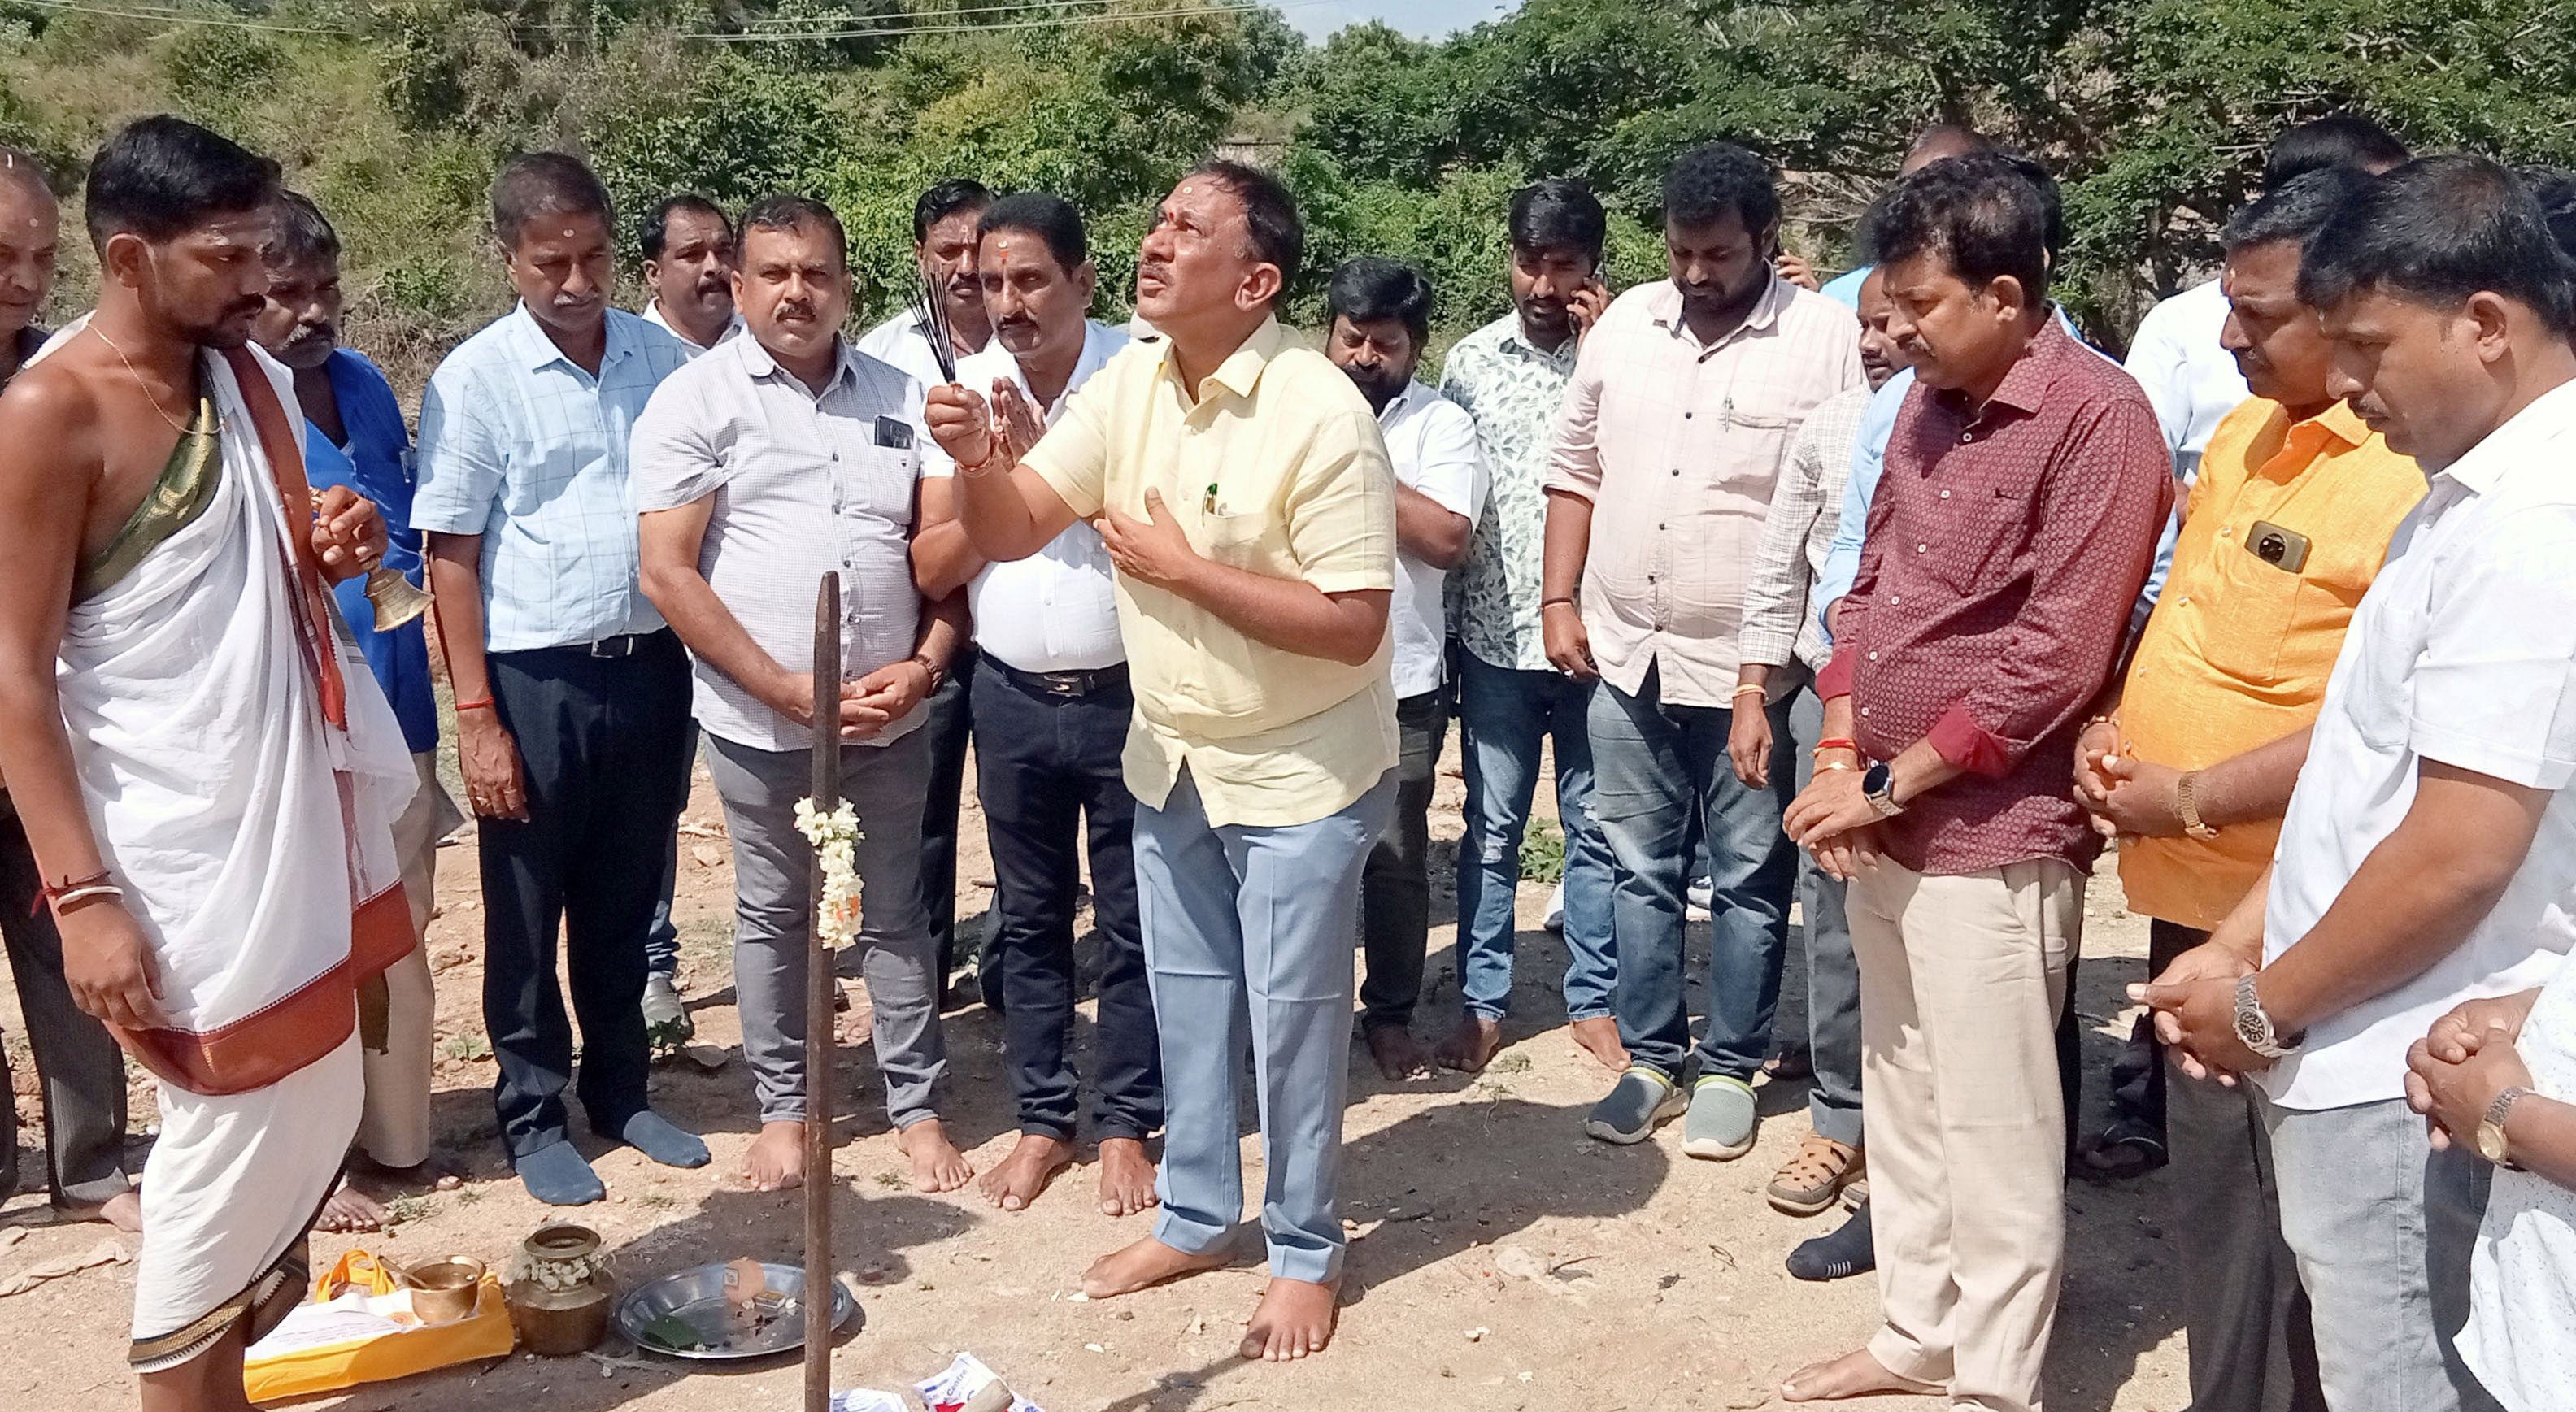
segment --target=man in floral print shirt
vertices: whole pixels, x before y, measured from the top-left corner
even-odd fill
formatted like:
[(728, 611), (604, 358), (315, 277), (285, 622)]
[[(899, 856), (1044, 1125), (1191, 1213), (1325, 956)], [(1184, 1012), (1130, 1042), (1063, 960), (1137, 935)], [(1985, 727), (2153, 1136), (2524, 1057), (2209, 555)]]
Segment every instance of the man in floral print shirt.
[(1574, 1037), (1594, 1058), (1616, 1071), (1627, 1062), (1611, 1007), (1616, 974), (1611, 923), (1611, 856), (1591, 816), (1592, 768), (1586, 721), (1593, 684), (1560, 675), (1547, 660), (1539, 624), (1548, 436), (1572, 370), (1579, 338), (1608, 300), (1597, 274), (1607, 237), (1603, 208), (1587, 188), (1571, 180), (1548, 180), (1524, 189), (1513, 199), (1509, 223), (1512, 312), (1460, 339), (1448, 353), (1440, 391), (1474, 419), (1491, 478), (1491, 490), (1456, 585), (1466, 805), (1458, 888), (1463, 1016), (1437, 1057), (1452, 1069), (1480, 1070), (1495, 1054), (1510, 992), (1520, 845), (1530, 819), (1543, 745), (1553, 739), (1559, 814), (1565, 837), (1565, 935), (1570, 955), (1563, 991)]

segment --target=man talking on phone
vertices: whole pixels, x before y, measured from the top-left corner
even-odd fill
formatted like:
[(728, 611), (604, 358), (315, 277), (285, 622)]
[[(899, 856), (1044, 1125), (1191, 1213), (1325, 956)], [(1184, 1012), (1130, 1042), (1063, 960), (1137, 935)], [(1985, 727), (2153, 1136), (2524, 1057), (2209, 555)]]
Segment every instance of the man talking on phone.
[(1611, 856), (1591, 813), (1592, 761), (1586, 720), (1594, 684), (1559, 673), (1548, 660), (1540, 622), (1549, 434), (1585, 332), (1609, 302), (1599, 277), (1607, 220), (1598, 199), (1578, 181), (1551, 178), (1524, 188), (1512, 199), (1507, 228), (1512, 311), (1459, 339), (1444, 361), (1441, 395), (1469, 412), (1490, 477), (1490, 489), (1459, 573), (1455, 607), (1466, 801), (1458, 877), (1458, 942), (1463, 1014), (1435, 1056), (1444, 1067), (1478, 1072), (1495, 1057), (1511, 989), (1520, 847), (1529, 823), (1544, 747), (1553, 739), (1556, 794), (1564, 841), (1561, 923), (1569, 954), (1562, 990), (1573, 1039), (1612, 1073), (1627, 1064), (1611, 1005), (1617, 975), (1610, 923)]

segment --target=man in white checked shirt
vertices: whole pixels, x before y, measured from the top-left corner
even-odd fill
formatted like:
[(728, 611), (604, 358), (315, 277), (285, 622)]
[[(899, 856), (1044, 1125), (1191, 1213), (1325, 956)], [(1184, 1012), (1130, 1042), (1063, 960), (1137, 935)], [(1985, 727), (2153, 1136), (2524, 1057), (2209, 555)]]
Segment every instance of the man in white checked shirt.
[[(1745, 149), (1713, 142), (1677, 157), (1663, 181), (1669, 279), (1633, 289), (1615, 301), (1585, 337), (1552, 441), (1543, 615), (1549, 659), (1570, 677), (1600, 677), (1589, 715), (1595, 766), (1594, 812), (1612, 846), (1618, 979), (1614, 1005), (1631, 1066), (1586, 1122), (1603, 1141), (1636, 1143), (1688, 1103), (1688, 1154), (1724, 1160), (1751, 1150), (1756, 1123), (1751, 1081), (1767, 1054), (1797, 862), (1781, 828), (1793, 771), (1777, 748), (1768, 790), (1745, 787), (1729, 767), (1726, 745), (1735, 706), (1769, 711), (1776, 741), (1788, 740), (1786, 690), (1738, 690), (1738, 634), (1745, 583), (1783, 459), (1799, 426), (1819, 403), (1864, 381), (1851, 311), (1777, 277), (1768, 261), (1780, 210), (1769, 167)], [(1714, 886), (1707, 1033), (1692, 1053), (1683, 952), (1685, 842), (1694, 810), (1704, 823)]]
[[(941, 596), (967, 585), (980, 654), (971, 699), (978, 784), (994, 867), (1000, 924), (992, 948), (1021, 1137), (1010, 1154), (980, 1180), (985, 1197), (1004, 1210), (1022, 1210), (1075, 1160), (1079, 1078), (1071, 1053), (1077, 987), (1074, 926), (1081, 851), (1086, 842), (1099, 950), (1093, 1117), (1099, 1150), (1098, 1207), (1117, 1218), (1155, 1206), (1155, 1170), (1144, 1141), (1163, 1125), (1161, 1067), (1132, 852), (1134, 803), (1120, 764), (1133, 706), (1109, 554), (1096, 528), (1077, 519), (1028, 559), (987, 563), (955, 520), (953, 486), (944, 460), (925, 479), (913, 562), (924, 595)], [(1027, 446), (1060, 417), (1073, 394), (1130, 341), (1125, 333), (1086, 319), (1097, 282), (1081, 217), (1067, 201), (1038, 192), (1002, 197), (982, 213), (976, 262), (996, 342), (957, 364), (960, 385), (991, 396)]]
[(851, 299), (845, 234), (831, 208), (802, 196), (762, 199), (743, 215), (735, 288), (748, 334), (712, 349), (665, 383), (635, 428), (635, 474), (646, 590), (671, 620), (695, 660), (695, 709), (735, 850), (735, 989), (762, 1119), (742, 1175), (758, 1190), (802, 1185), (805, 1123), (812, 1103), (803, 1066), (807, 957), (812, 938), (811, 851), (793, 817), (811, 782), (813, 603), (823, 573), (841, 575), (843, 674), (837, 723), (843, 796), (860, 819), (853, 863), (862, 881), (859, 934), (888, 1109), (919, 1190), (954, 1190), (973, 1170), (947, 1137), (933, 1100), (947, 1063), (938, 1017), (939, 982), (921, 882), (921, 819), (931, 766), (923, 703), (937, 687), (963, 631), (959, 603), (923, 604), (908, 562), (918, 480), (928, 457), (921, 384), (839, 338)]
[[(1860, 349), (1867, 380), (1820, 403), (1799, 430), (1779, 479), (1745, 591), (1738, 678), (1740, 688), (1768, 687), (1774, 676), (1795, 682), (1790, 713), (1800, 789), (1812, 774), (1812, 753), (1821, 737), (1822, 705), (1811, 684), (1831, 654), (1811, 599), (1839, 525), (1844, 490), (1867, 407), (1907, 355), (1884, 335), (1891, 308), (1882, 271), (1872, 268), (1859, 286)], [(1815, 1083), (1809, 1103), (1812, 1132), (1768, 1186), (1766, 1199), (1785, 1215), (1821, 1214), (1863, 1180), (1859, 976), (1844, 912), (1844, 883), (1802, 858), (1799, 895), (1808, 968), (1808, 1034)], [(1735, 712), (1727, 748), (1738, 780), (1752, 788), (1768, 787), (1776, 742), (1768, 712)], [(1872, 1255), (1863, 1223), (1846, 1270), (1858, 1274)], [(1792, 1256), (1790, 1270), (1805, 1279), (1833, 1272)]]

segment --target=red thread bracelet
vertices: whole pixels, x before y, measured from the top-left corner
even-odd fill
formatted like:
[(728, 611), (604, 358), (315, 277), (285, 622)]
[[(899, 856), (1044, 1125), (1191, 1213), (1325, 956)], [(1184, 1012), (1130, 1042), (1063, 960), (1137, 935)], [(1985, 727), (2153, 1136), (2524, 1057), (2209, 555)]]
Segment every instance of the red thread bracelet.
[(488, 696), (477, 700), (456, 703), (453, 708), (455, 712), (460, 713), (471, 710), (490, 709), (495, 706), (494, 698)]
[(1823, 740), (1811, 751), (1811, 755), (1819, 755), (1827, 751), (1839, 749), (1851, 751), (1856, 754), (1860, 751), (1855, 739), (1843, 738), (1831, 738)]
[(68, 878), (59, 885), (49, 884), (42, 887), (29, 913), (31, 917), (38, 915), (51, 903), (74, 892), (106, 883), (110, 876), (110, 870), (104, 868), (92, 874), (81, 878)]

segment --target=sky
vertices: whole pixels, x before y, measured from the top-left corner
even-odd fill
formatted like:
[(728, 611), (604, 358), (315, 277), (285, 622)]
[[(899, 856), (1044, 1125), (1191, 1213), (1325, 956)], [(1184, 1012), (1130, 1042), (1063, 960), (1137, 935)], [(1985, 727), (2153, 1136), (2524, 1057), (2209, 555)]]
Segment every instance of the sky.
[(1435, 39), (1486, 20), (1498, 18), (1517, 6), (1517, 0), (1308, 0), (1304, 3), (1282, 4), (1282, 13), (1311, 40), (1319, 41), (1346, 25), (1377, 19), (1418, 38)]

